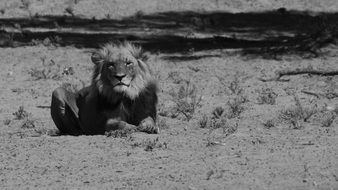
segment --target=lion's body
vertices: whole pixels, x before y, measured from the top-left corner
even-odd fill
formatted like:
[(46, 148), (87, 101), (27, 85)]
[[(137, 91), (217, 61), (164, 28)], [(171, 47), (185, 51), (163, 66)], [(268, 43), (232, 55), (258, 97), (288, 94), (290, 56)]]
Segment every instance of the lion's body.
[[(65, 109), (71, 111), (75, 121), (72, 125), (80, 130), (79, 134), (95, 135), (96, 134), (103, 134), (107, 131), (121, 129), (133, 129), (148, 132), (158, 133), (158, 130), (155, 125), (156, 115), (157, 93), (157, 84), (151, 74), (149, 66), (141, 60), (142, 54), (141, 49), (127, 43), (121, 44), (107, 44), (99, 50), (93, 53), (92, 60), (95, 66), (91, 85), (82, 89), (74, 95), (71, 100), (65, 97), (68, 92), (62, 92), (65, 90), (60, 88), (53, 92), (52, 107), (52, 115), (53, 119), (60, 131), (66, 133), (70, 133), (63, 129), (71, 126), (58, 126), (58, 123), (65, 123), (55, 120), (60, 120), (60, 112), (56, 111), (62, 107), (59, 102), (63, 103)], [(76, 101), (75, 105), (72, 101)]]

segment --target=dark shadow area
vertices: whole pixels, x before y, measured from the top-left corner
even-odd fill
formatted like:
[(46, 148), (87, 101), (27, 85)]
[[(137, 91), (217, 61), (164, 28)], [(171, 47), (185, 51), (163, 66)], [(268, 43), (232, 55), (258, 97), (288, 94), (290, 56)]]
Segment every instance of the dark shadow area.
[[(276, 53), (304, 51), (314, 51), (329, 43), (334, 42), (338, 35), (337, 30), (338, 13), (316, 13), (315, 17), (313, 13), (286, 10), (282, 8), (274, 11), (247, 13), (237, 13), (215, 12), (208, 13), (186, 12), (168, 12), (145, 15), (140, 14), (119, 20), (109, 19), (100, 20), (65, 16), (39, 16), (28, 18), (22, 18), (0, 19), (1, 30), (0, 35), (0, 47), (13, 47), (50, 43), (54, 43), (61, 46), (74, 46), (80, 48), (96, 48), (109, 41), (128, 40), (140, 44), (147, 50), (152, 52), (183, 53), (191, 50), (196, 51), (219, 49), (242, 49), (247, 53), (257, 53), (272, 50)], [(307, 46), (318, 39), (318, 44)], [(194, 59), (192, 56), (185, 59)]]

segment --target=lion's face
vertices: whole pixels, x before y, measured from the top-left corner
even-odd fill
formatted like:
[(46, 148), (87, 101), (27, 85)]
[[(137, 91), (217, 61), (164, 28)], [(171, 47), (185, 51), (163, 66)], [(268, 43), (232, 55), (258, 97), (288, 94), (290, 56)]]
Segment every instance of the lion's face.
[(136, 68), (138, 63), (137, 61), (132, 55), (128, 55), (131, 53), (125, 52), (118, 52), (119, 54), (115, 56), (114, 55), (114, 59), (108, 60), (104, 60), (104, 62), (102, 66), (101, 77), (102, 81), (106, 84), (111, 86), (116, 92), (125, 92), (130, 87), (131, 83), (135, 78), (136, 73), (135, 72), (135, 66)]
[(121, 94), (131, 99), (135, 99), (139, 94), (152, 79), (151, 73), (148, 65), (141, 60), (141, 49), (136, 47), (129, 43), (122, 44), (107, 44), (98, 51), (92, 54), (92, 60), (95, 65), (94, 73), (93, 77), (93, 81), (99, 90), (103, 95), (111, 97), (117, 94)]

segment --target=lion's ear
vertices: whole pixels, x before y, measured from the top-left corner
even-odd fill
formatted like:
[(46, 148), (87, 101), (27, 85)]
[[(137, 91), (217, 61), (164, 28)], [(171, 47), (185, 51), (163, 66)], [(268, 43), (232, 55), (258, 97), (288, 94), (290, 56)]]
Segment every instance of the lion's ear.
[(93, 52), (91, 57), (91, 61), (96, 65), (99, 65), (97, 64), (102, 63), (103, 60), (102, 59), (101, 55), (99, 53), (95, 52)]

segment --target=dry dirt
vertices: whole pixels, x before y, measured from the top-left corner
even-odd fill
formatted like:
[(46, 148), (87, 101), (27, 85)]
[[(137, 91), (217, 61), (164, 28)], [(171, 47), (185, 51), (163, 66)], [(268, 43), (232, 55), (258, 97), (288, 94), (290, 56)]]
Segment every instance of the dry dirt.
[[(52, 91), (60, 85), (70, 83), (69, 88), (77, 89), (89, 84), (92, 66), (90, 59), (90, 48), (77, 48), (73, 46), (60, 46), (38, 44), (33, 46), (9, 47), (1, 48), (0, 93), (1, 104), (0, 111), (0, 189), (187, 189), (191, 190), (208, 189), (338, 189), (338, 76), (323, 76), (306, 74), (281, 77), (289, 81), (276, 81), (262, 82), (260, 78), (273, 78), (276, 71), (310, 68), (321, 70), (338, 70), (338, 64), (336, 53), (315, 58), (304, 58), (298, 55), (282, 56), (279, 60), (247, 55), (225, 49), (218, 49), (170, 53), (150, 52), (148, 61), (154, 70), (160, 86), (158, 110), (161, 133), (157, 135), (136, 133), (126, 137), (88, 136), (48, 136), (47, 131), (55, 127), (51, 119), (49, 107)], [(266, 10), (285, 6), (308, 9), (316, 11), (337, 11), (337, 1), (304, 1), (298, 4), (292, 5), (291, 1), (262, 1), (214, 1), (225, 7), (233, 7), (239, 2), (238, 8), (230, 11), (261, 9)], [(185, 99), (188, 104), (196, 101), (194, 113), (184, 110), (185, 114), (191, 113), (192, 117), (189, 121), (186, 116), (175, 109), (179, 89), (187, 85), (187, 80), (191, 89), (196, 89)], [(60, 1), (38, 1), (29, 6), (32, 11), (46, 10), (48, 14), (64, 14), (64, 2), (55, 10), (50, 6)], [(20, 1), (1, 1), (0, 6), (6, 5), (8, 9), (2, 17), (23, 16), (27, 13), (16, 7)], [(167, 1), (162, 5), (157, 4), (147, 10), (141, 2), (137, 4), (147, 12), (175, 10), (180, 1), (176, 1), (171, 4)], [(196, 3), (190, 2), (180, 8), (198, 10), (206, 1)], [(74, 9), (82, 14), (88, 13), (82, 7), (95, 1), (83, 0)], [(116, 1), (117, 17), (122, 15), (123, 6), (132, 2)], [(221, 106), (225, 112), (218, 117), (214, 110)], [(133, 14), (140, 9), (125, 8), (126, 12)], [(97, 18), (101, 18), (103, 11), (96, 11)], [(204, 11), (214, 10), (210, 4)], [(95, 15), (94, 11), (89, 11), (87, 17)], [(304, 117), (313, 112), (311, 116), (304, 121)], [(313, 95), (303, 92), (312, 92), (320, 95)], [(249, 2), (254, 2), (255, 6), (250, 6)]]

